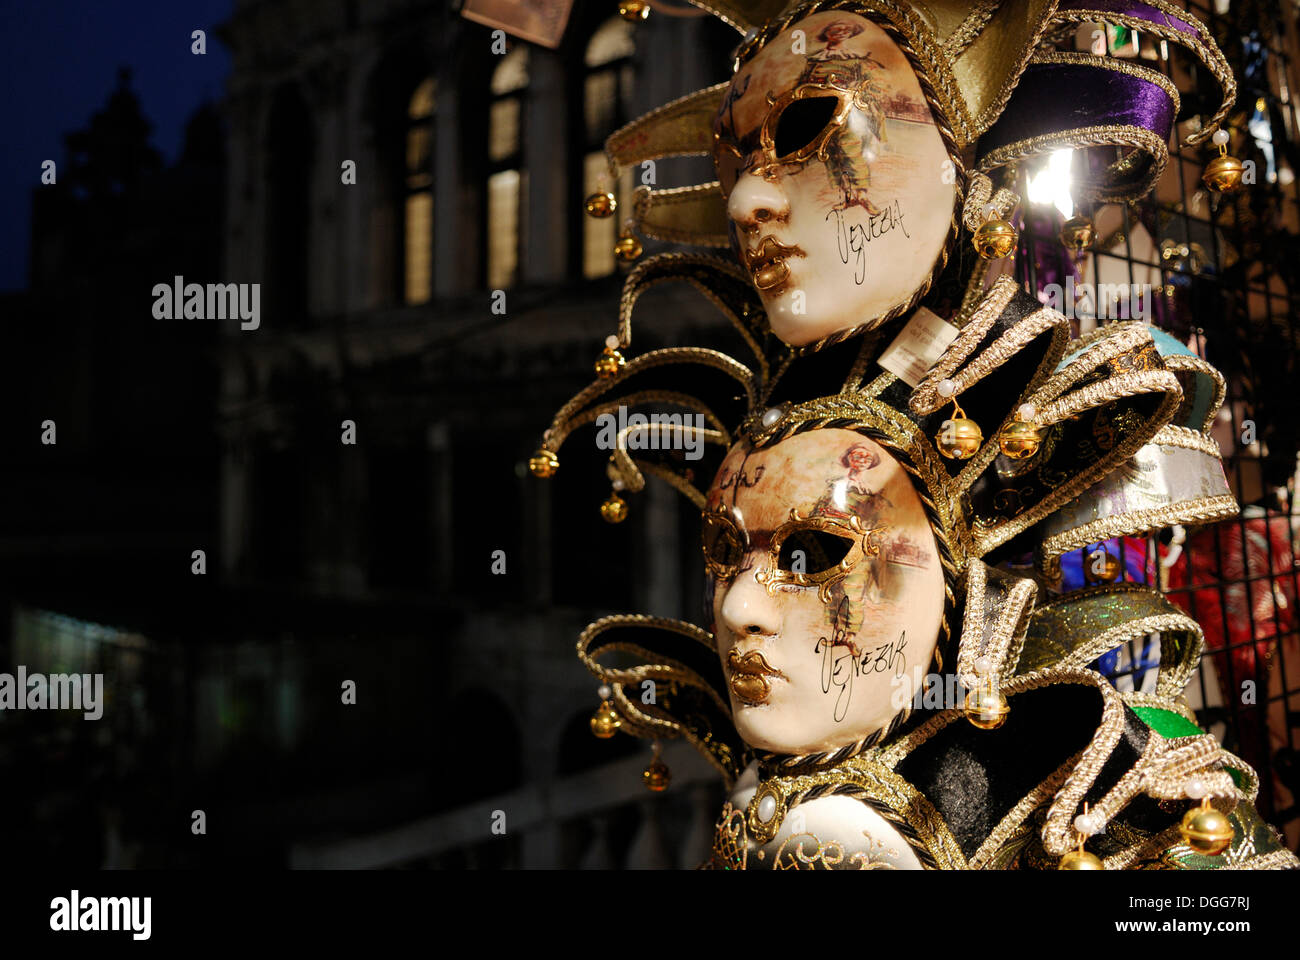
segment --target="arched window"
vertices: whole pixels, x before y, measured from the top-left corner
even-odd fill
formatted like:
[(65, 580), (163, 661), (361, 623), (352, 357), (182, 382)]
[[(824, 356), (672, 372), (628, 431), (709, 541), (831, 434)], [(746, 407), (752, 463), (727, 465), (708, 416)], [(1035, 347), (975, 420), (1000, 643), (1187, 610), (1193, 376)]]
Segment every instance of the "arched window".
[[(626, 171), (616, 183), (611, 182), (603, 145), (606, 138), (627, 120), (627, 105), (633, 82), (634, 27), (630, 23), (615, 15), (593, 32), (585, 50), (584, 113), (583, 198), (603, 188), (613, 189), (620, 209), (614, 217), (601, 220), (583, 215), (583, 275), (587, 278), (603, 277), (615, 271), (616, 265), (613, 249), (620, 224), (631, 203), (636, 171)], [(581, 212), (582, 207), (580, 199), (572, 208)]]
[(404, 299), (407, 304), (427, 303), (432, 297), (433, 238), (433, 116), (436, 105), (436, 87), (433, 77), (427, 77), (418, 84), (408, 102), (406, 116), (403, 242), (404, 250)]
[(524, 92), (528, 83), (528, 49), (521, 45), (507, 54), (493, 72), (490, 84), (491, 100), (489, 111), (487, 184), (487, 282), (490, 289), (506, 289), (517, 281), (521, 229), (520, 212), (526, 200), (527, 181), (522, 162), (522, 108)]

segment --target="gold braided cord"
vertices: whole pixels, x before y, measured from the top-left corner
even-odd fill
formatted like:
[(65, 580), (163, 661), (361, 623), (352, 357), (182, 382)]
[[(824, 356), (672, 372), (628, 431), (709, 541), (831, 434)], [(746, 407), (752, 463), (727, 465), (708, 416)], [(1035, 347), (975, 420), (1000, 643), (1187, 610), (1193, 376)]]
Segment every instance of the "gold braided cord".
[[(1186, 372), (1210, 378), (1215, 386), (1215, 395), (1205, 416), (1203, 423), (1199, 425), (1199, 430), (1205, 433), (1211, 429), (1226, 397), (1226, 380), (1220, 372), (1201, 358), (1182, 354), (1171, 354), (1163, 358), (1167, 368), (1177, 373)], [(1217, 443), (1215, 456), (1218, 455)]]
[(1198, 723), (1197, 718), (1183, 696), (1172, 698), (1136, 690), (1131, 691), (1121, 691), (1121, 698), (1131, 707), (1149, 707), (1163, 710), (1177, 714), (1194, 724)]
[[(1067, 147), (1077, 148), (1131, 146), (1153, 158), (1150, 168), (1140, 181), (1122, 186), (1111, 186), (1088, 180), (1076, 181), (1077, 199), (1090, 199), (1105, 202), (1121, 202), (1149, 191), (1159, 178), (1168, 162), (1168, 144), (1157, 135), (1148, 129), (1127, 125), (1105, 124), (1052, 132), (1008, 144), (989, 153), (977, 166), (982, 173), (1008, 164), (1039, 156)], [(1116, 164), (1129, 162), (1127, 157)]]
[(1237, 84), (1228, 62), (1204, 24), (1191, 13), (1164, 0), (1144, 0), (1147, 5), (1155, 7), (1173, 18), (1183, 21), (1193, 28), (1195, 35), (1191, 36), (1173, 27), (1139, 17), (1116, 12), (1083, 9), (1057, 10), (1052, 19), (1054, 23), (1104, 22), (1125, 26), (1187, 48), (1207, 67), (1221, 87), (1223, 99), (1220, 107), (1202, 129), (1184, 140), (1185, 146), (1194, 146), (1204, 141), (1221, 125), (1236, 100)]
[[(956, 672), (960, 681), (968, 690), (974, 690), (980, 682), (990, 682), (995, 686), (999, 685), (1003, 676), (1013, 673), (1025, 640), (1038, 589), (1035, 580), (996, 573), (991, 577), (989, 568), (980, 560), (972, 558), (967, 569), (966, 604), (958, 653)], [(991, 630), (987, 630), (989, 612), (986, 608), (986, 600), (991, 588), (1003, 593), (1002, 602), (994, 607), (995, 620)], [(977, 673), (975, 663), (982, 656), (990, 661), (990, 670), (984, 674)], [(997, 586), (990, 587), (990, 580)]]
[(653, 475), (662, 479), (683, 495), (698, 509), (702, 511), (707, 503), (707, 496), (688, 479), (670, 468), (659, 464), (642, 461), (633, 461), (639, 471)]
[(1176, 117), (1181, 107), (1181, 100), (1178, 90), (1169, 78), (1155, 70), (1125, 60), (1107, 56), (1100, 56), (1081, 51), (1041, 51), (1030, 57), (1030, 65), (1051, 64), (1072, 65), (1111, 70), (1135, 77), (1160, 86), (1171, 99), (1174, 106), (1173, 112)]
[(1006, 219), (1020, 202), (1019, 195), (1005, 187), (999, 188), (994, 194), (992, 182), (986, 175), (976, 172), (969, 175), (969, 185), (963, 207), (962, 222), (967, 229), (973, 233), (982, 225), (985, 219), (984, 209), (988, 206), (992, 206), (994, 215), (999, 218)]
[(1002, 0), (975, 0), (968, 15), (953, 32), (943, 42), (944, 53), (951, 59), (956, 60), (965, 48), (980, 35), (997, 10)]
[[(759, 368), (759, 378), (765, 382), (770, 378), (768, 360), (757, 338), (767, 333), (767, 316), (758, 309), (751, 315), (737, 316), (729, 304), (705, 283), (688, 272), (693, 267), (699, 267), (720, 273), (748, 286), (750, 281), (744, 270), (733, 261), (701, 254), (668, 252), (654, 255), (641, 262), (627, 276), (620, 296), (618, 337), (621, 346), (626, 347), (631, 344), (632, 311), (639, 297), (654, 286), (670, 281), (687, 283), (704, 295), (732, 324), (751, 351)], [(656, 275), (647, 280), (644, 276), (665, 266), (677, 268), (673, 274)]]
[(1034, 810), (1038, 809), (1045, 801), (1059, 791), (1072, 770), (1076, 767), (1083, 755), (1083, 750), (1071, 756), (1046, 778), (1029, 791), (999, 822), (969, 859), (970, 869), (983, 869), (988, 867), (991, 859), (1021, 826)]
[(1185, 525), (1215, 523), (1238, 516), (1240, 508), (1232, 494), (1176, 502), (1162, 506), (1125, 511), (1098, 519), (1044, 539), (1040, 549), (1039, 566), (1044, 572), (1052, 559), (1094, 543), (1125, 536), (1131, 536), (1180, 524)]
[(615, 400), (571, 414), (561, 422), (559, 415), (544, 435), (543, 447), (556, 452), (574, 430), (586, 424), (594, 422), (606, 414), (617, 415), (620, 408), (654, 404), (662, 404), (680, 407), (699, 413), (719, 431), (726, 432), (723, 423), (712, 411), (693, 396), (674, 391), (656, 390), (645, 390), (624, 395)]
[(698, 508), (703, 509), (705, 498), (704, 494), (682, 476), (671, 469), (633, 459), (627, 452), (628, 437), (653, 434), (656, 440), (661, 439), (664, 432), (680, 436), (689, 436), (727, 448), (730, 444), (730, 435), (720, 430), (700, 430), (694, 427), (680, 424), (648, 423), (629, 425), (618, 432), (612, 457), (614, 469), (629, 491), (640, 492), (644, 487), (644, 478), (641, 473), (641, 468), (656, 466), (660, 468), (647, 471), (669, 480), (672, 486), (685, 494)]
[[(1008, 306), (1019, 288), (1013, 277), (1003, 277), (996, 282), (957, 336), (917, 386), (909, 400), (909, 408), (918, 415), (929, 415), (947, 404), (1040, 333), (1058, 321), (1046, 308), (1031, 318), (1027, 318), (998, 340), (996, 345), (1002, 345), (998, 353), (977, 367), (973, 361), (958, 376), (956, 372), (959, 366), (966, 362)], [(954, 392), (951, 398), (938, 394), (938, 383), (946, 379), (952, 381)], [(1014, 341), (1014, 349), (1010, 349), (1012, 335), (1018, 335), (1021, 327), (1034, 327), (1031, 335), (1027, 330), (1022, 342)], [(1039, 316), (1050, 321), (1044, 325)]]
[(1221, 451), (1218, 443), (1213, 438), (1198, 430), (1176, 425), (1171, 423), (1162, 428), (1151, 439), (1150, 444), (1195, 450), (1215, 459), (1221, 459)]
[[(1183, 643), (1163, 642), (1156, 691), (1156, 697), (1170, 699), (1179, 696), (1198, 664), (1204, 647), (1204, 638), (1200, 625), (1156, 591), (1141, 584), (1096, 584), (1051, 600), (1039, 607), (1037, 613), (1054, 613), (1061, 607), (1076, 611), (1074, 635), (1054, 635), (1055, 650), (1048, 650), (1049, 658), (1045, 663), (1041, 645), (1035, 645), (1040, 652), (1024, 665), (1029, 673), (1058, 668), (1081, 668), (1124, 643), (1152, 633), (1181, 635)], [(1125, 594), (1133, 603), (1140, 595), (1149, 605), (1150, 612), (1139, 616), (1129, 615), (1129, 619), (1090, 635), (1090, 620), (1076, 613), (1079, 604), (1101, 604)], [(1085, 636), (1084, 641), (1069, 647), (1081, 631)]]
[[(597, 380), (572, 398), (554, 417), (551, 426), (543, 435), (544, 446), (554, 451), (572, 429), (567, 424), (594, 399), (613, 390), (634, 374), (670, 364), (691, 363), (712, 367), (732, 377), (743, 387), (750, 407), (755, 403), (754, 374), (752, 370), (720, 351), (696, 347), (672, 347), (652, 351), (628, 361), (619, 373), (612, 378)], [(699, 407), (699, 401), (694, 401), (690, 406)]]
[(627, 698), (623, 689), (626, 685), (637, 689), (644, 680), (681, 682), (704, 692), (717, 707), (722, 718), (730, 722), (730, 707), (710, 684), (685, 665), (634, 643), (612, 643), (601, 648), (600, 653), (625, 653), (653, 661), (630, 668), (613, 668), (602, 665), (587, 649), (598, 635), (611, 628), (634, 627), (669, 631), (696, 641), (716, 655), (716, 648), (712, 634), (690, 623), (669, 618), (640, 615), (617, 615), (602, 618), (588, 625), (579, 637), (576, 647), (579, 659), (596, 678), (612, 687), (612, 699), (630, 734), (646, 739), (682, 738), (688, 740), (722, 775), (729, 786), (741, 767), (740, 758), (730, 756), (730, 750), (710, 736), (701, 737), (657, 706), (652, 714), (638, 698)]

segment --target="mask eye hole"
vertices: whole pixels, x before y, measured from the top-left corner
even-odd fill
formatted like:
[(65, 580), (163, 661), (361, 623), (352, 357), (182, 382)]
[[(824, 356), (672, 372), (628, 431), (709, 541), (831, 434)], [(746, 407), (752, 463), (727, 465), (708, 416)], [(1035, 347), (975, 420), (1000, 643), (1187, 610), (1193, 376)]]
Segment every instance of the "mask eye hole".
[(773, 143), (778, 159), (784, 159), (809, 147), (823, 133), (833, 120), (839, 105), (839, 99), (833, 96), (799, 98), (789, 103), (781, 113), (777, 121), (773, 137)]
[(733, 576), (743, 560), (744, 552), (740, 536), (732, 523), (716, 515), (706, 515), (703, 521), (702, 531), (703, 550), (706, 563), (715, 576), (725, 579)]
[(795, 529), (782, 539), (778, 555), (778, 567), (784, 571), (815, 576), (833, 571), (848, 555), (854, 544), (852, 539), (822, 530), (814, 529)]

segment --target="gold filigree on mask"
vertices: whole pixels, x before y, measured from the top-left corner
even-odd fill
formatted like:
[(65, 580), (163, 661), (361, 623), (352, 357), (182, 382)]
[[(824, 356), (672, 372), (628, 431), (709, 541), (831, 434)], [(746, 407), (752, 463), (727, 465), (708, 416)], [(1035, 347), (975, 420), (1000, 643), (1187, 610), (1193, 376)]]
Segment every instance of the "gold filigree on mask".
[[(741, 175), (748, 172), (766, 179), (774, 179), (779, 169), (802, 166), (814, 159), (824, 161), (831, 137), (843, 128), (852, 109), (864, 110), (870, 107), (869, 84), (863, 83), (851, 88), (833, 83), (804, 83), (769, 99), (770, 106), (758, 128), (758, 143), (748, 153), (733, 139), (716, 132), (714, 156), (723, 195), (728, 195)], [(806, 140), (783, 151), (777, 145), (777, 131), (784, 114), (792, 105), (806, 100), (823, 98), (836, 100), (835, 107), (824, 125)], [(758, 159), (751, 165), (746, 166), (746, 161), (756, 152)]]
[[(754, 575), (757, 582), (764, 585), (771, 596), (780, 585), (818, 586), (819, 600), (829, 604), (831, 587), (846, 576), (863, 556), (879, 557), (881, 547), (879, 536), (885, 529), (884, 524), (867, 528), (855, 514), (842, 519), (823, 516), (805, 516), (792, 507), (789, 520), (773, 536), (769, 550), (768, 566)], [(833, 560), (813, 538), (803, 538), (800, 549), (806, 547), (805, 571), (798, 571), (787, 567), (782, 555), (788, 539), (807, 531), (828, 534), (849, 543), (847, 550), (838, 560)]]

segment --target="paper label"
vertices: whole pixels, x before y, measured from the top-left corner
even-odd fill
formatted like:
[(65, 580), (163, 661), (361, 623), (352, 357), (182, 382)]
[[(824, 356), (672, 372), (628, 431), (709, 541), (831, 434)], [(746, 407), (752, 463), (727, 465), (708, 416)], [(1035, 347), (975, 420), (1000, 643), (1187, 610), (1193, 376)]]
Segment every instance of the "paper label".
[(498, 27), (515, 36), (551, 48), (558, 47), (568, 19), (573, 0), (465, 0), (461, 13), (466, 18), (493, 27)]
[(914, 388), (919, 384), (929, 370), (957, 336), (959, 330), (923, 306), (917, 310), (902, 331), (882, 354), (878, 361), (880, 366)]

